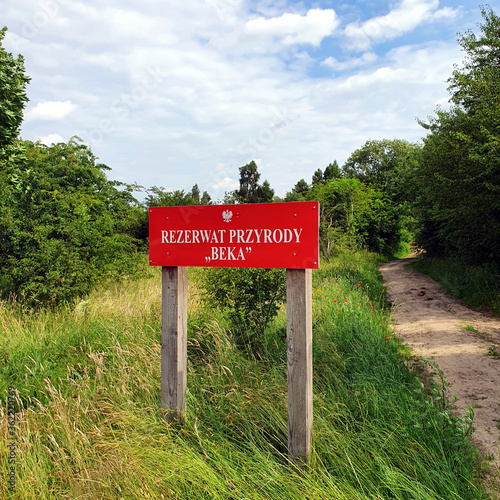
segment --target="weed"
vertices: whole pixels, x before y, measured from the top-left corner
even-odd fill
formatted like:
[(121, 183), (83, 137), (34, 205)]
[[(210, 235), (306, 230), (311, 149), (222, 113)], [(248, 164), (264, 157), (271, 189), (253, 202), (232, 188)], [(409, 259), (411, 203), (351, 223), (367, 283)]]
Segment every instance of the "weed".
[(499, 346), (494, 344), (492, 344), (489, 348), (487, 354), (495, 359), (500, 359), (500, 352), (498, 349)]

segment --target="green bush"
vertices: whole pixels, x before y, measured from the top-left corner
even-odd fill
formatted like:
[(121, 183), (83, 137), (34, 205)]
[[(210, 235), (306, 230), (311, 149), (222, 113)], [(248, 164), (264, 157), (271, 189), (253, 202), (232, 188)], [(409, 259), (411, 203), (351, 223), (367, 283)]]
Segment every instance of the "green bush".
[(262, 357), (264, 346), (263, 337), (264, 331), (270, 320), (276, 316), (280, 306), (286, 299), (286, 282), (284, 269), (227, 268), (208, 268), (204, 276), (204, 285), (206, 292), (206, 299), (210, 305), (226, 311), (230, 320), (232, 332), (237, 346), (258, 359)]
[(26, 159), (10, 165), (5, 171), (0, 171), (0, 180), (4, 180), (6, 185), (0, 196), (0, 234), (2, 238), (0, 257), (0, 297), (19, 296), (29, 305), (55, 306), (63, 302), (69, 302), (88, 293), (95, 285), (107, 279), (114, 280), (120, 277), (136, 273), (142, 260), (138, 252), (140, 244), (138, 238), (144, 210), (140, 208), (128, 189), (120, 190), (116, 187), (118, 183), (108, 180), (105, 173), (108, 167), (99, 163), (89, 148), (74, 137), (69, 142), (48, 146), (26, 141), (22, 143)]

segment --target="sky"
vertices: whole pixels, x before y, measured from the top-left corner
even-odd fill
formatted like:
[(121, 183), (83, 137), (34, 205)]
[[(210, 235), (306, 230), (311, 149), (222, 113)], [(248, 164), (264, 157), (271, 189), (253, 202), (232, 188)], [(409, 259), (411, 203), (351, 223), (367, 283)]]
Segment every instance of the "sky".
[[(0, 26), (8, 26), (4, 49), (25, 57), (26, 72), (31, 78), (21, 138), (48, 144), (79, 136), (110, 170), (108, 178), (130, 184), (189, 190), (196, 184), (216, 201), (222, 200), (225, 193), (238, 187), (239, 167), (255, 160), (263, 182), (266, 178), (278, 196), (283, 196), (302, 178), (311, 183), (312, 174), (335, 160), (341, 165), (368, 140), (394, 139), (421, 142), (426, 133), (417, 120), (426, 120), (439, 107), (448, 108), (447, 80), (456, 64), (460, 65), (465, 57), (457, 41), (457, 33), (476, 32), (482, 19), (478, 2), (467, 0), (325, 0), (294, 2), (290, 0), (55, 0), (3, 0), (0, 15)], [(489, 5), (500, 14), (500, 0), (491, 0)]]

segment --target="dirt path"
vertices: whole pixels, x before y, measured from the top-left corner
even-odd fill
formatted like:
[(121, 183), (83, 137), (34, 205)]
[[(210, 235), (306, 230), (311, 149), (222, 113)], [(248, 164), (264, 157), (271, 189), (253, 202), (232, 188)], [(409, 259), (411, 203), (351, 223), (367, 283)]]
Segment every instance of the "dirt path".
[[(437, 363), (450, 385), (448, 390), (449, 396), (458, 398), (455, 405), (462, 416), (469, 406), (473, 404), (475, 413), (473, 443), (486, 455), (494, 458), (490, 461), (493, 475), (497, 476), (500, 468), (500, 358), (494, 354), (500, 352), (500, 320), (470, 309), (465, 306), (458, 300), (448, 296), (438, 284), (426, 276), (405, 267), (412, 259), (408, 258), (385, 263), (380, 269), (386, 284), (388, 299), (394, 304), (395, 334), (403, 339), (406, 344), (411, 347), (416, 355)], [(498, 490), (495, 494), (499, 498)]]

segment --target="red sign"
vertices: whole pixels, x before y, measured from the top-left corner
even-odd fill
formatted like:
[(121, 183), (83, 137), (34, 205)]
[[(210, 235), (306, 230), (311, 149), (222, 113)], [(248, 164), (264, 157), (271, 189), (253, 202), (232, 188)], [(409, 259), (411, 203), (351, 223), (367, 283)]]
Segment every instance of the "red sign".
[(319, 268), (319, 246), (318, 242), (319, 220), (319, 202), (293, 202), (289, 203), (165, 207), (149, 207), (149, 230), (150, 242), (149, 247), (150, 265), (160, 266), (260, 267), (267, 268)]

